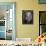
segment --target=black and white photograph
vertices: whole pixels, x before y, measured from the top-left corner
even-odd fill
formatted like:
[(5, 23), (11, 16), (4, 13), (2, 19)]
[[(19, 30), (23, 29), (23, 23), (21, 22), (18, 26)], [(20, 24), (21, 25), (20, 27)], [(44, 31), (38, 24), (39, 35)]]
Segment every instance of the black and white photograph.
[(22, 13), (22, 24), (33, 24), (33, 11), (31, 10), (23, 10)]

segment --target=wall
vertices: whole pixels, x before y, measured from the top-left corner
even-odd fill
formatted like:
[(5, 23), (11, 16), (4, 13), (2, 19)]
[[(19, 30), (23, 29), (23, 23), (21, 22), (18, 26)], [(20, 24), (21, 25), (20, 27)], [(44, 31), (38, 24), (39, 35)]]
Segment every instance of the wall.
[[(36, 38), (38, 36), (39, 30), (39, 10), (46, 10), (46, 4), (41, 5), (43, 4), (38, 4), (38, 0), (2, 0), (4, 1), (1, 0), (0, 2), (16, 2), (16, 37), (19, 38), (26, 38), (24, 37), (29, 38)], [(22, 10), (29, 10), (27, 9), (32, 10), (33, 10), (33, 24), (31, 25), (23, 25), (22, 22)]]
[[(24, 1), (20, 0), (15, 3), (18, 4), (17, 7), (17, 15), (19, 16), (16, 16), (17, 20), (16, 18), (17, 22), (17, 37), (19, 38), (23, 37), (21, 38), (26, 38), (24, 37), (29, 38), (36, 38), (38, 35), (39, 29), (38, 25), (39, 27), (39, 22), (38, 24), (39, 21), (38, 14), (39, 16), (38, 11), (39, 10), (38, 7), (39, 9), (37, 2), (37, 0), (22, 0)], [(30, 9), (28, 10), (33, 10), (33, 14), (34, 12), (33, 17), (33, 24), (31, 25), (23, 25), (22, 22), (22, 12), (23, 8), (24, 10), (28, 9), (26, 10)]]

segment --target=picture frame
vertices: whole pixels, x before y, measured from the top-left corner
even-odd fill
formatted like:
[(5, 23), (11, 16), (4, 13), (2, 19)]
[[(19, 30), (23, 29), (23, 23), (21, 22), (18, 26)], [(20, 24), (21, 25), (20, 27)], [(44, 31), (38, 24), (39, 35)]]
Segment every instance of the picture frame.
[(46, 4), (46, 0), (39, 0), (39, 2), (38, 0), (39, 4)]
[(33, 24), (33, 10), (22, 10), (22, 24)]

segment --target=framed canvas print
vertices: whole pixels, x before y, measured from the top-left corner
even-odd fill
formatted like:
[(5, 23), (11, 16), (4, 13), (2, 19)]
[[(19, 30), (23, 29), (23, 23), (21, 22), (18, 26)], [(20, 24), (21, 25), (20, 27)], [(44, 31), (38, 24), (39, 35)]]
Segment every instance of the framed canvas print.
[(39, 11), (39, 34), (42, 34), (46, 32), (46, 11)]
[(22, 13), (22, 24), (33, 24), (33, 11), (31, 10), (23, 10)]
[(15, 40), (15, 13), (16, 5), (15, 4), (17, 3), (13, 2), (0, 2), (0, 40)]
[(39, 0), (39, 3), (42, 4), (46, 4), (46, 0)]

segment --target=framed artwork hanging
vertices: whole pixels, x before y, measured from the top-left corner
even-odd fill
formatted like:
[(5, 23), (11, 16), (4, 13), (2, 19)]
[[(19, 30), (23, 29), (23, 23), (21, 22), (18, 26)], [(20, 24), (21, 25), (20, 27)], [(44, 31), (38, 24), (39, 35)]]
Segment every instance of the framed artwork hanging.
[(22, 13), (22, 24), (33, 24), (33, 11), (31, 10), (23, 10)]

